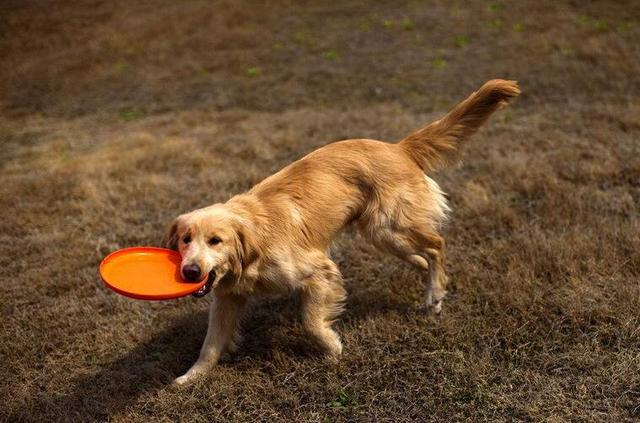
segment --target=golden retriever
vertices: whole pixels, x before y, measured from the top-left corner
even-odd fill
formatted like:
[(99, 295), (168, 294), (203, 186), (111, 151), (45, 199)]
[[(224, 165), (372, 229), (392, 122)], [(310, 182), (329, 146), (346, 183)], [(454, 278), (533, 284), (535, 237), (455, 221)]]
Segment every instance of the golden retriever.
[(211, 305), (207, 334), (197, 362), (174, 382), (181, 384), (204, 372), (216, 363), (222, 354), (235, 348), (239, 320), (250, 299), (274, 293), (298, 292), (302, 295), (303, 324), (308, 333), (314, 336), (330, 356), (337, 357), (343, 351), (339, 336), (330, 326), (342, 309), (346, 294), (338, 268), (327, 254), (332, 241), (346, 225), (354, 224), (363, 236), (379, 248), (414, 265), (426, 275), (426, 304), (434, 313), (440, 312), (448, 281), (443, 268), (444, 239), (437, 233), (449, 209), (444, 195), (436, 182), (426, 175), (458, 160), (458, 143), (476, 131), (491, 114), (520, 93), (516, 81), (491, 80), (441, 118), (395, 144), (365, 139), (358, 139), (335, 142), (318, 149), (262, 181), (250, 190), (227, 201), (181, 215), (172, 224), (165, 238), (166, 247), (179, 250), (182, 256), (181, 272), (185, 279), (197, 281), (208, 275), (214, 298)]

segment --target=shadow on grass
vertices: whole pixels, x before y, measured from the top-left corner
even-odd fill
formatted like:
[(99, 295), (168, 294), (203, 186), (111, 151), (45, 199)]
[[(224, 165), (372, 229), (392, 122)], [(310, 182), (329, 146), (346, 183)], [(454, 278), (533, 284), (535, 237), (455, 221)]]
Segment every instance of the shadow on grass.
[(198, 356), (198, 342), (202, 342), (206, 328), (206, 312), (198, 312), (180, 319), (175, 325), (164, 331), (157, 334), (146, 342), (131, 350), (125, 355), (107, 365), (96, 373), (68, 381), (72, 387), (70, 393), (62, 394), (43, 392), (35, 395), (32, 401), (18, 409), (14, 409), (7, 421), (85, 421), (92, 419), (103, 421), (132, 405), (141, 394), (151, 391), (157, 391), (169, 384), (176, 375)]
[[(133, 405), (140, 396), (149, 392), (157, 392), (170, 384), (175, 377), (185, 372), (197, 359), (200, 347), (206, 333), (207, 311), (200, 311), (182, 318), (171, 327), (161, 332), (95, 373), (69, 382), (72, 387), (70, 393), (60, 394), (42, 392), (21, 408), (12, 410), (7, 421), (86, 421), (90, 419), (103, 421)], [(311, 338), (304, 335), (301, 329), (299, 313), (300, 301), (295, 296), (263, 302), (255, 306), (243, 324), (244, 339), (238, 351), (229, 359), (225, 360), (223, 365), (233, 367), (247, 357), (254, 361), (268, 361), (278, 352), (303, 360), (320, 358), (321, 351)], [(385, 313), (390, 310), (405, 311), (412, 307), (407, 304), (398, 304), (381, 294), (372, 298), (354, 295), (347, 303), (347, 310), (340, 318), (346, 325), (372, 315)]]

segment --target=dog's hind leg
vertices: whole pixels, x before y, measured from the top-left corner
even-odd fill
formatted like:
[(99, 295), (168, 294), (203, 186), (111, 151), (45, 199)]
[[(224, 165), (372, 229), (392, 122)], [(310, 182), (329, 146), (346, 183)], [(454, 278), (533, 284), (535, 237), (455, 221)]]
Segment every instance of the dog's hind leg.
[(447, 293), (446, 289), (447, 281), (447, 277), (445, 272), (443, 263), (444, 259), (443, 251), (440, 249), (428, 248), (422, 252), (410, 255), (404, 258), (409, 262), (422, 270), (427, 270), (427, 284), (426, 303), (428, 308), (436, 314), (441, 312), (443, 300)]
[(343, 309), (343, 304), (346, 297), (346, 292), (342, 285), (342, 277), (335, 263), (325, 256), (320, 260), (313, 275), (306, 280), (302, 293), (303, 324), (307, 332), (316, 338), (324, 349), (333, 357), (337, 358), (342, 352), (342, 346), (339, 336), (330, 326)]
[(363, 232), (379, 249), (392, 254), (408, 262), (426, 273), (426, 302), (428, 309), (436, 314), (441, 312), (443, 300), (446, 294), (447, 277), (444, 268), (444, 239), (434, 230), (425, 225), (421, 227), (417, 225), (410, 227), (396, 227), (392, 228), (382, 227), (374, 232), (369, 231)]

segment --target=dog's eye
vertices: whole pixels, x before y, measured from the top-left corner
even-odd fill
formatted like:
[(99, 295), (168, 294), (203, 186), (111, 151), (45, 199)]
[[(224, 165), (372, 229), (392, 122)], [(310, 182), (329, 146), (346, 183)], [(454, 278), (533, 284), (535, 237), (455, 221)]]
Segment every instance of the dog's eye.
[(191, 241), (191, 237), (188, 235), (187, 235), (183, 238), (183, 242), (186, 244), (189, 244)]
[(209, 244), (212, 245), (216, 245), (222, 242), (222, 240), (218, 237), (214, 236), (209, 240)]

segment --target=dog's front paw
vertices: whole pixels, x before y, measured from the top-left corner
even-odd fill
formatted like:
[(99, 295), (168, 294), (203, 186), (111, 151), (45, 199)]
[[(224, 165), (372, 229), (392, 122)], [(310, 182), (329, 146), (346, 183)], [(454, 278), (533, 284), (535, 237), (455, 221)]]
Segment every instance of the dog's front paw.
[(443, 299), (428, 305), (428, 310), (431, 314), (438, 315), (441, 313), (443, 304)]
[(430, 314), (437, 315), (441, 314), (444, 298), (444, 294), (440, 296), (440, 298), (435, 297), (431, 292), (427, 296), (426, 306), (427, 304), (427, 310)]
[(175, 386), (182, 386), (192, 382), (197, 379), (200, 375), (201, 373), (192, 369), (183, 375), (175, 379), (174, 380), (172, 384)]
[(185, 374), (173, 380), (172, 385), (177, 386), (181, 386), (186, 384), (190, 382), (191, 381), (191, 377), (187, 374)]

